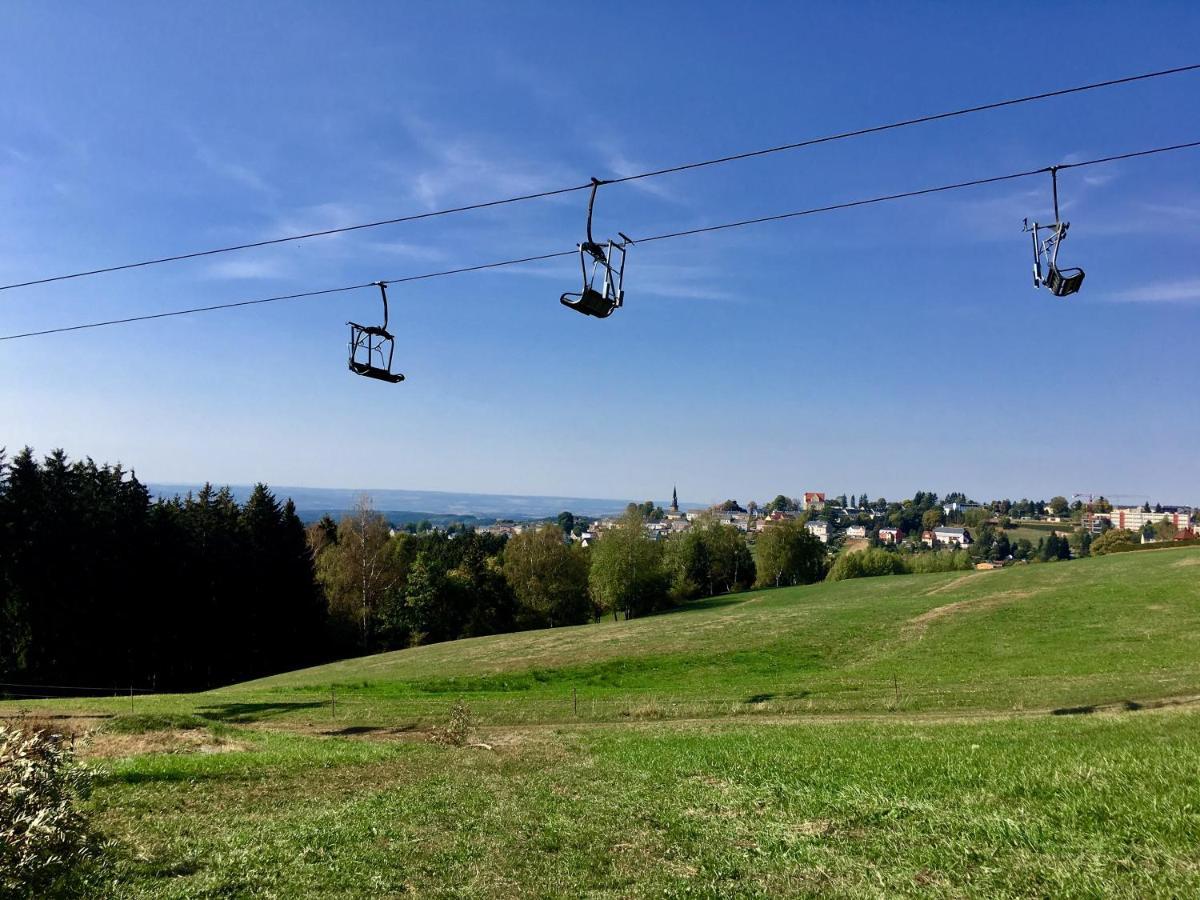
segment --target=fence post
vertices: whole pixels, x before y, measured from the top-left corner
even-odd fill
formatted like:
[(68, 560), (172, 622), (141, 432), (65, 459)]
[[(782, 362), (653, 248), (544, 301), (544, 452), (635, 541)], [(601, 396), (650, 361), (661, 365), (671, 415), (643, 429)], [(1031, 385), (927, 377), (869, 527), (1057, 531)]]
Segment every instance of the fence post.
[(573, 700), (574, 713), (575, 717), (578, 717), (578, 705), (577, 688), (573, 686), (572, 690)]
[(897, 676), (893, 674), (894, 689), (895, 695), (895, 705), (898, 709), (900, 697), (898, 686), (898, 681)]
[(336, 692), (335, 687), (331, 685), (331, 718), (336, 720)]
[(134, 713), (134, 689), (131, 683), (129, 690), (130, 709), (131, 715)]

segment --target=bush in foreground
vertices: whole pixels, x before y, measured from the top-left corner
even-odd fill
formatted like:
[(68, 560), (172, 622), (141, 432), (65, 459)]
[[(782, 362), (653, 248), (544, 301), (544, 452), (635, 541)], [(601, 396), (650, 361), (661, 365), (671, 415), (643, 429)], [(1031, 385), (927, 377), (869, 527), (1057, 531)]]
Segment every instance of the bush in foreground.
[(90, 788), (90, 772), (75, 762), (72, 750), (63, 736), (43, 730), (32, 731), (0, 725), (0, 898), (39, 897), (75, 894), (82, 871), (97, 855), (100, 842), (77, 805)]

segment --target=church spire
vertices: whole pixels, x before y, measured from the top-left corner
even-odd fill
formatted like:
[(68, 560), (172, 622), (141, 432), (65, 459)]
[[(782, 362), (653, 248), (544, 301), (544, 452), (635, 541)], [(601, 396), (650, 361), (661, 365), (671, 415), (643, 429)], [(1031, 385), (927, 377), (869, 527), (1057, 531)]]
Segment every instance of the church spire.
[(677, 513), (679, 508), (678, 506), (677, 491), (676, 486), (673, 486), (671, 509), (672, 511)]

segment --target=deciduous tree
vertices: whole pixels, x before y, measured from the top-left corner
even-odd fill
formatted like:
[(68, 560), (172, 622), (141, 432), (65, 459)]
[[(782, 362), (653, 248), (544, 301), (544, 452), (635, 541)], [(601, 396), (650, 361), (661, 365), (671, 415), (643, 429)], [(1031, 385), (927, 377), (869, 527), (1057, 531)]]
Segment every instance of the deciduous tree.
[(534, 530), (528, 530), (512, 538), (505, 547), (503, 561), (504, 576), (524, 611), (526, 619), (533, 623), (550, 625), (577, 624), (587, 620), (590, 610), (588, 587), (588, 559), (582, 548), (566, 544), (560, 527), (547, 526)]
[(641, 510), (631, 509), (590, 548), (591, 557), (589, 584), (593, 601), (601, 612), (625, 611), (627, 617), (634, 617), (662, 608), (668, 601), (666, 576), (662, 564), (662, 547), (645, 532)]
[(757, 556), (757, 586), (779, 586), (811, 583), (822, 579), (825, 574), (826, 548), (822, 543), (796, 520), (786, 520), (769, 525), (759, 536), (756, 544)]

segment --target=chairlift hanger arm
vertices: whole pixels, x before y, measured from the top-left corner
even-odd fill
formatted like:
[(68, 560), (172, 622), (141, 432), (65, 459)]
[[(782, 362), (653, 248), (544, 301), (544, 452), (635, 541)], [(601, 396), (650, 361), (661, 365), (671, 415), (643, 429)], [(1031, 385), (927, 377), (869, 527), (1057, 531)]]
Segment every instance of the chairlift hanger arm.
[(387, 298), (386, 282), (382, 281), (374, 282), (380, 289), (384, 312), (382, 330), (386, 332), (389, 319), (388, 296)]
[(1057, 172), (1060, 166), (1050, 166), (1050, 172), (1052, 179), (1052, 186), (1054, 213), (1055, 223), (1061, 222), (1059, 210), (1057, 179)]

